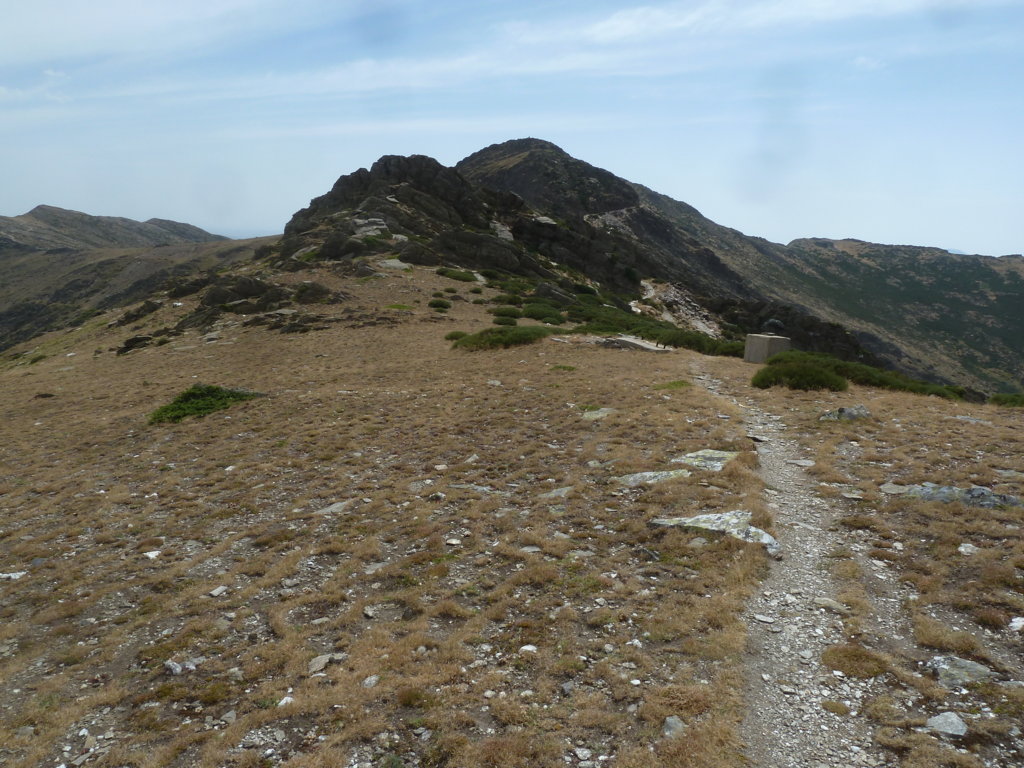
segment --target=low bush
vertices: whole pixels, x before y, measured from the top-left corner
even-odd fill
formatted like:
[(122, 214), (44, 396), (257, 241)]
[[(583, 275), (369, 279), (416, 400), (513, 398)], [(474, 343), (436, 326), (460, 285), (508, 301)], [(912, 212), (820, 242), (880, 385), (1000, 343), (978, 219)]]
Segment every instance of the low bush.
[(444, 267), (441, 267), (436, 270), (436, 274), (455, 280), (465, 282), (476, 282), (477, 278), (472, 272)]
[(433, 299), (428, 302), (428, 307), (432, 308), (439, 311), (444, 311), (451, 308), (452, 305), (450, 301), (443, 299)]
[(513, 326), (517, 325), (517, 320), (515, 316), (498, 315), (493, 318), (492, 322), (496, 325), (505, 326)]
[(452, 331), (444, 336), (445, 340), (455, 341), (464, 337), (468, 335), (468, 333), (463, 331)]
[(497, 304), (514, 305), (518, 306), (523, 304), (523, 298), (518, 295), (505, 293), (507, 294), (500, 294), (496, 295), (490, 299), (490, 303)]
[(234, 403), (259, 397), (260, 393), (244, 390), (223, 388), (215, 385), (201, 385), (197, 384), (182, 392), (170, 403), (159, 408), (150, 414), (149, 423), (154, 424), (165, 422), (177, 423), (190, 416), (202, 417), (209, 413), (227, 408)]
[(553, 333), (553, 330), (542, 326), (518, 326), (514, 327), (501, 327), (489, 328), (474, 334), (468, 335), (452, 343), (454, 348), (476, 351), (488, 349), (503, 348), (534, 343)]
[(523, 313), (518, 308), (511, 306), (498, 306), (500, 307), (495, 307), (488, 310), (489, 313), (495, 316), (518, 318), (523, 316)]
[(963, 389), (956, 387), (936, 384), (913, 379), (899, 372), (886, 370), (860, 363), (842, 360), (827, 354), (790, 350), (776, 355), (767, 360), (769, 366), (799, 363), (830, 371), (856, 384), (899, 391), (905, 391), (918, 394), (933, 395), (949, 399), (962, 399)]
[(752, 386), (763, 389), (778, 385), (782, 385), (791, 389), (804, 390), (821, 390), (844, 391), (848, 388), (847, 379), (825, 368), (819, 367), (810, 363), (793, 362), (766, 366), (756, 373), (751, 381)]
[(989, 399), (989, 403), (1002, 406), (1017, 407), (1024, 407), (1024, 392), (1016, 393), (1002, 393), (993, 395)]
[(526, 303), (522, 310), (522, 316), (542, 322), (557, 325), (564, 323), (566, 319), (564, 315), (551, 305), (542, 303)]

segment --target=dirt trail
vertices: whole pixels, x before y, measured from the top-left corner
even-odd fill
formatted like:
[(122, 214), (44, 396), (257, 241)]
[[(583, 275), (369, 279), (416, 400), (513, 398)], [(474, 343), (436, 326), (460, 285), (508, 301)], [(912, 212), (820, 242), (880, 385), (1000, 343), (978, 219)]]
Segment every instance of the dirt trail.
[[(732, 400), (742, 409), (749, 434), (758, 438), (757, 449), (761, 474), (766, 486), (767, 500), (775, 519), (775, 531), (783, 552), (783, 560), (771, 564), (769, 574), (747, 608), (746, 617), (749, 629), (746, 696), (749, 706), (742, 730), (751, 764), (765, 768), (802, 768), (897, 765), (892, 758), (873, 745), (870, 725), (857, 715), (863, 700), (882, 691), (882, 683), (845, 678), (821, 664), (821, 654), (829, 645), (844, 642), (839, 603), (835, 585), (831, 577), (828, 554), (844, 543), (832, 529), (837, 505), (820, 497), (801, 466), (792, 462), (805, 460), (796, 441), (786, 438), (787, 426), (782, 417), (733, 398), (718, 380), (699, 372), (694, 380), (715, 394)], [(849, 713), (836, 715), (825, 706)]]

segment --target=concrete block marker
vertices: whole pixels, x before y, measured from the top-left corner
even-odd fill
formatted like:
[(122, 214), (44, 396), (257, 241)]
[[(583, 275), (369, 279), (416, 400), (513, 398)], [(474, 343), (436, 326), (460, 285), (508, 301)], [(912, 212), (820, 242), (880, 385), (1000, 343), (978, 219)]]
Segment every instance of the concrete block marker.
[(761, 334), (747, 334), (746, 339), (744, 357), (744, 362), (763, 364), (773, 355), (789, 350), (792, 346), (789, 337)]

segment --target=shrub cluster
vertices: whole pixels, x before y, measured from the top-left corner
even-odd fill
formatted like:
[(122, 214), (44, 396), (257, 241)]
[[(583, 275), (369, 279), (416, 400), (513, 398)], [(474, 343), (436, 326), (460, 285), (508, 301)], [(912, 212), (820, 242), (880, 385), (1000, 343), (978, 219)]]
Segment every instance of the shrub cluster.
[(488, 349), (505, 348), (533, 343), (553, 333), (552, 329), (541, 326), (517, 326), (515, 327), (499, 327), (489, 328), (474, 334), (465, 336), (455, 341), (452, 346), (456, 348), (475, 351)]
[(433, 299), (428, 302), (428, 307), (435, 309), (437, 311), (445, 311), (451, 308), (452, 305), (450, 301), (438, 298), (439, 299)]
[(756, 373), (751, 381), (752, 386), (764, 389), (781, 384), (789, 388), (808, 391), (817, 390), (845, 391), (848, 387), (847, 379), (825, 368), (810, 363), (790, 362), (766, 366)]
[[(779, 383), (796, 389), (821, 388), (835, 389), (833, 387), (817, 387), (793, 386), (786, 380), (795, 374), (771, 373), (771, 368), (800, 366), (804, 371), (812, 369), (825, 372), (844, 380), (844, 386), (838, 392), (846, 389), (845, 382), (850, 381), (857, 384), (898, 391), (905, 391), (918, 394), (933, 395), (949, 399), (961, 399), (963, 394), (962, 388), (931, 383), (913, 379), (901, 373), (882, 369), (857, 362), (845, 361), (827, 354), (790, 350), (769, 358), (767, 367), (755, 374), (752, 384), (762, 389)], [(796, 380), (809, 381), (811, 374), (804, 372)], [(817, 380), (826, 381), (823, 377), (817, 375)]]
[(436, 270), (436, 274), (451, 279), (464, 282), (476, 282), (476, 277), (473, 272), (445, 267), (441, 267)]
[(260, 393), (244, 390), (223, 388), (215, 385), (202, 385), (196, 384), (178, 395), (172, 402), (157, 409), (150, 414), (149, 423), (154, 424), (165, 422), (177, 423), (190, 416), (202, 417), (209, 413), (227, 408), (234, 403), (259, 397)]
[(1024, 392), (1016, 393), (1002, 393), (993, 395), (989, 398), (989, 402), (996, 405), (1015, 407), (1024, 407)]

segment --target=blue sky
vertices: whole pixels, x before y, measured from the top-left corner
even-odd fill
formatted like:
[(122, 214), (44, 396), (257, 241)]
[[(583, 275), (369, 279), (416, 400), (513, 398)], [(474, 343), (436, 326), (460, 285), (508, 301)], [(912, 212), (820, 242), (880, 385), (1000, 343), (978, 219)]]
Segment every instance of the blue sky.
[(43, 202), (100, 215), (172, 218), (233, 236), (279, 233), (293, 212), (330, 188), (338, 176), (369, 165), (383, 154), (428, 154), (448, 165), (491, 143), (532, 135), (552, 141), (575, 156), (688, 203), (721, 224), (779, 242), (811, 235), (926, 245), (997, 255), (1024, 251), (1024, 0), (691, 0), (679, 2), (393, 0), (3, 0), (0, 48), (0, 215), (18, 215)]

